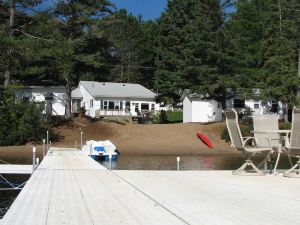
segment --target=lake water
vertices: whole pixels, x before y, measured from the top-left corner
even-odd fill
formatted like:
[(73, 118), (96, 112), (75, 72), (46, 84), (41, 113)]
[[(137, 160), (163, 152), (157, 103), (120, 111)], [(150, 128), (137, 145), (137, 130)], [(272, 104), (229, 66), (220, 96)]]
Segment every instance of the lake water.
[[(240, 155), (193, 155), (189, 156), (180, 156), (180, 170), (234, 170), (240, 167), (244, 162), (246, 156)], [(112, 162), (112, 169), (119, 170), (177, 170), (177, 156), (149, 156), (127, 155), (120, 155), (117, 162)], [(284, 169), (289, 168), (289, 164), (286, 157), (282, 157), (278, 166), (279, 169)], [(253, 160), (255, 164), (259, 163), (263, 158), (261, 157), (254, 157)], [(105, 161), (100, 163), (105, 167), (109, 168), (109, 162)]]
[[(177, 156), (149, 156), (127, 155), (120, 155), (117, 162), (112, 162), (112, 169), (119, 170), (177, 170)], [(230, 155), (224, 155), (220, 156), (216, 155), (196, 155), (194, 156), (180, 156), (180, 169), (183, 170), (229, 170), (237, 168), (240, 166), (244, 159), (242, 156)], [(109, 168), (109, 162), (105, 161), (99, 163), (108, 168)]]
[[(196, 155), (192, 156), (180, 156), (180, 170), (234, 170), (238, 168), (244, 163), (245, 157), (241, 155)], [(117, 170), (177, 170), (177, 156), (148, 156), (126, 155), (120, 155), (117, 162), (112, 162), (112, 169)], [(0, 218), (2, 218), (5, 213), (13, 202), (16, 197), (18, 193), (17, 191), (0, 191)], [(287, 159), (283, 157), (280, 161), (279, 168), (284, 169), (289, 168), (289, 164)], [(108, 168), (110, 167), (109, 162), (98, 162)], [(254, 162), (259, 162), (263, 158), (254, 158)], [(14, 178), (14, 182), (18, 183), (18, 178)], [(24, 179), (23, 177), (20, 181)]]

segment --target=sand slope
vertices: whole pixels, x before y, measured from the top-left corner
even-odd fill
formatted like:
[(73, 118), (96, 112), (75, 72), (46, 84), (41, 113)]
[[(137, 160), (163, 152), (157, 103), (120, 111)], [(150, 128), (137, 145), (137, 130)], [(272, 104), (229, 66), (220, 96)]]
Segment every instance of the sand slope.
[[(84, 133), (84, 140), (111, 140), (117, 147), (120, 152), (126, 154), (136, 153), (150, 155), (196, 154), (233, 153), (237, 152), (230, 147), (229, 143), (225, 143), (220, 137), (225, 125), (224, 123), (218, 123), (205, 125), (197, 123), (181, 124), (156, 124), (150, 125), (132, 124), (128, 123), (124, 124), (113, 122), (104, 122), (102, 121), (92, 122), (88, 120), (76, 118), (74, 121), (73, 126), (65, 126), (56, 128), (55, 131), (64, 137), (63, 140), (54, 144), (61, 146), (74, 146), (75, 141), (80, 145), (80, 129), (82, 129)], [(199, 131), (203, 133), (214, 143), (214, 149), (210, 149), (200, 141), (196, 134)]]

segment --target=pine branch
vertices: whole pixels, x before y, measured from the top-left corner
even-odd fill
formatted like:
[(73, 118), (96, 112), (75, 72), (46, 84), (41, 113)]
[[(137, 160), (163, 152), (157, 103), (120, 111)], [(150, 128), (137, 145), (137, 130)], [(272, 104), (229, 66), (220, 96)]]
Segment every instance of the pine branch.
[(44, 38), (35, 36), (27, 33), (19, 29), (14, 29), (14, 30), (19, 32), (31, 38), (36, 39), (47, 41), (53, 42), (55, 40), (50, 39), (46, 39)]
[(23, 28), (32, 24), (34, 22), (32, 21), (28, 23), (21, 26), (14, 30), (17, 30)]

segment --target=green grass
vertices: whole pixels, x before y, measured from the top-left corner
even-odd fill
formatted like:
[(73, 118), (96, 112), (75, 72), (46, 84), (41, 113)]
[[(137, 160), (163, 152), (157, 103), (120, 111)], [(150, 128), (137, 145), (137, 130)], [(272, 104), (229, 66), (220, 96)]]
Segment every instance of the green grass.
[(183, 120), (183, 113), (178, 111), (173, 111), (175, 112), (169, 111), (166, 112), (167, 120), (170, 123), (181, 123)]

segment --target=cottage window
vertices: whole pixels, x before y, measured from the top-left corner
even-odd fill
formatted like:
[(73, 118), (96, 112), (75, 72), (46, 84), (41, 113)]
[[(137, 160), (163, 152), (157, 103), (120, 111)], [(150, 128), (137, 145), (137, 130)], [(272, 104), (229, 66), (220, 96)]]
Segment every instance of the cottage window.
[(141, 106), (141, 110), (149, 110), (149, 104), (147, 103), (142, 103)]
[(25, 102), (29, 102), (30, 97), (24, 96), (23, 95), (22, 100)]
[(102, 100), (101, 103), (101, 109), (108, 110), (118, 110), (123, 109), (123, 102), (121, 101), (112, 101)]
[(151, 104), (151, 110), (154, 111), (155, 109), (155, 104)]
[(139, 103), (134, 103), (135, 107), (135, 112), (138, 112), (139, 110)]
[(90, 100), (90, 108), (93, 108), (93, 100), (94, 99)]
[(108, 101), (103, 101), (103, 108), (101, 109), (108, 109)]
[(245, 100), (239, 99), (234, 99), (234, 108), (245, 108)]
[(259, 103), (254, 103), (254, 109), (259, 109)]
[(125, 109), (130, 111), (130, 101), (126, 101), (125, 104)]
[(108, 104), (108, 109), (110, 110), (114, 110), (115, 108), (115, 102), (113, 101), (109, 101)]

